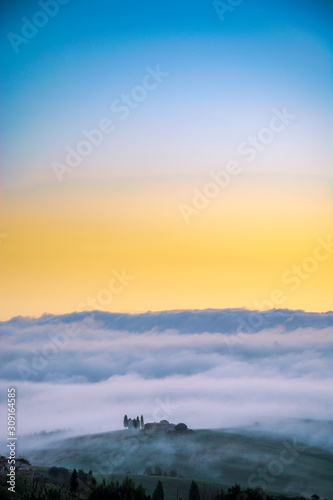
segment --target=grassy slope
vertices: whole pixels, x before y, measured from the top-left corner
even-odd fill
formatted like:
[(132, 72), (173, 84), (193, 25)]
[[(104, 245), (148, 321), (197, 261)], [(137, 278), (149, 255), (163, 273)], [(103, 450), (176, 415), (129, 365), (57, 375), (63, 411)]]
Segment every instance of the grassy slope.
[[(147, 493), (152, 496), (152, 494), (159, 479), (163, 483), (164, 495), (165, 500), (186, 500), (188, 497), (190, 486), (192, 479), (185, 478), (158, 476), (136, 475), (130, 474), (105, 474), (104, 478), (107, 484), (112, 480), (120, 483), (127, 477), (133, 479), (136, 485), (142, 484)], [(49, 475), (49, 468), (44, 466), (33, 467), (35, 480), (39, 478), (39, 484), (42, 487), (37, 486), (36, 495), (40, 493), (38, 492), (52, 489), (61, 489), (68, 492), (69, 484), (64, 484), (63, 479), (52, 479)], [(215, 494), (223, 488), (225, 491), (232, 485), (228, 485), (221, 483), (197, 480), (197, 483), (199, 487), (202, 500), (207, 500), (211, 497), (211, 493)], [(17, 488), (22, 496), (25, 491), (32, 491), (32, 470), (29, 475), (17, 475), (17, 484), (20, 483), (21, 487)], [(91, 490), (84, 485), (80, 480), (80, 498), (88, 498)], [(278, 496), (279, 492), (267, 490), (266, 492)], [(98, 482), (102, 482), (102, 477), (100, 477)], [(0, 499), (2, 497), (0, 491)]]
[[(228, 484), (238, 482), (246, 488), (249, 484), (249, 476), (254, 475), (252, 480), (260, 483), (258, 472), (259, 467), (266, 470), (269, 465), (279, 460), (280, 453), (284, 448), (283, 439), (275, 439), (262, 436), (252, 436), (235, 433), (228, 433), (221, 430), (199, 430), (187, 435), (148, 435), (140, 432), (132, 434), (126, 430), (102, 434), (77, 437), (58, 442), (44, 450), (38, 450), (29, 454), (32, 463), (61, 466), (71, 468), (81, 468), (87, 471), (92, 470), (97, 479), (103, 475), (132, 473), (141, 475), (147, 465), (158, 465), (164, 472), (174, 467), (185, 479), (162, 478), (164, 483), (172, 485), (174, 499), (174, 484), (178, 481), (181, 486), (180, 498), (188, 489), (188, 478), (209, 482), (213, 481)], [(270, 482), (266, 481), (266, 490), (299, 492), (309, 496), (317, 492), (322, 498), (333, 498), (333, 489), (331, 485), (331, 474), (333, 459), (332, 453), (311, 447), (307, 447), (296, 456), (292, 464), (282, 466), (282, 470), (277, 475), (267, 474)], [(149, 483), (151, 489), (156, 483), (156, 477), (144, 477), (140, 479)]]
[[(152, 495), (158, 480), (162, 481), (165, 496), (165, 500), (176, 500), (178, 495), (179, 500), (186, 500), (188, 497), (190, 486), (192, 479), (190, 478), (176, 478), (161, 476), (152, 476), (128, 474), (127, 476), (135, 481), (136, 485), (142, 484), (148, 494)], [(201, 498), (209, 498), (209, 493), (214, 492), (218, 492), (222, 489), (226, 490), (233, 485), (212, 481), (208, 481), (196, 480), (200, 490)], [(121, 482), (126, 478), (126, 474), (114, 474), (110, 475), (105, 475), (106, 482), (110, 482), (112, 479)], [(266, 490), (267, 494), (277, 495), (282, 492)]]

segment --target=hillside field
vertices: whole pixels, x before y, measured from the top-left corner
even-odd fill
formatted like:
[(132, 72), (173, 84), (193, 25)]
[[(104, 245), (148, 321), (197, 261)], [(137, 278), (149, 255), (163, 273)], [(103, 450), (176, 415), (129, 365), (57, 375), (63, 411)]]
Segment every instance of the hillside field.
[[(133, 475), (134, 480), (140, 474), (140, 480), (150, 493), (157, 481), (157, 476), (143, 475), (149, 466), (153, 471), (159, 466), (166, 490), (170, 490), (170, 495), (175, 499), (175, 488), (179, 487), (179, 498), (188, 493), (188, 487), (190, 478), (211, 484), (209, 487), (217, 487), (216, 482), (228, 485), (238, 482), (243, 487), (260, 487), (267, 491), (303, 494), (305, 496), (316, 494), (325, 499), (333, 499), (332, 475), (333, 455), (330, 451), (281, 437), (219, 430), (196, 430), (192, 433), (184, 434), (150, 434), (140, 431), (121, 430), (107, 433), (81, 436), (55, 441), (42, 448), (26, 450), (25, 455), (35, 466), (51, 466), (91, 470), (98, 481), (112, 477), (121, 478), (125, 474)], [(169, 477), (171, 469), (179, 477)]]

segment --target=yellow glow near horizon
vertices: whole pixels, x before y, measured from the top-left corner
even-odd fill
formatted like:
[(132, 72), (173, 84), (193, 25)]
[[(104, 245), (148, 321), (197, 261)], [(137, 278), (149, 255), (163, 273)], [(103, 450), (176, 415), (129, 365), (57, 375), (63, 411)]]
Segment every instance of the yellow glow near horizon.
[(332, 229), (332, 208), (330, 192), (326, 182), (318, 180), (272, 178), (243, 176), (237, 179), (186, 225), (177, 208), (180, 203), (191, 203), (193, 186), (201, 189), (207, 179), (197, 179), (189, 181), (155, 180), (104, 182), (55, 185), (8, 195), (2, 204), (6, 214), (6, 227), (2, 230), (9, 235), (0, 246), (2, 321), (18, 314), (38, 316), (46, 312), (57, 314), (75, 311), (80, 303), (88, 304), (87, 297), (96, 298), (101, 290), (106, 288), (112, 276), (112, 271), (126, 269), (127, 273), (135, 277), (121, 293), (113, 295), (108, 304), (98, 303), (99, 309), (122, 312), (154, 310), (241, 307), (256, 309), (256, 302), (269, 298), (273, 290), (280, 289), (285, 300), (276, 307), (314, 311), (332, 310), (333, 254), (317, 264), (316, 269), (303, 277), (295, 291), (281, 277), (295, 265), (302, 265), (304, 259), (312, 256), (320, 238), (327, 239)]

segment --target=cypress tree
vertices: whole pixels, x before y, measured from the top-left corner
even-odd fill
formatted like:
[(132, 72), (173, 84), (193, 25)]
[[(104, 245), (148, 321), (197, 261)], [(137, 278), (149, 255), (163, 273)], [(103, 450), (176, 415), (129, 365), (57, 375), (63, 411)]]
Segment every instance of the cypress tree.
[(157, 484), (152, 496), (152, 500), (164, 500), (164, 492), (162, 483), (159, 479), (157, 483)]
[(76, 494), (78, 491), (79, 486), (78, 475), (76, 469), (74, 469), (70, 479), (70, 491), (71, 493)]
[(199, 489), (197, 483), (193, 480), (192, 480), (189, 493), (189, 500), (200, 500), (200, 494)]

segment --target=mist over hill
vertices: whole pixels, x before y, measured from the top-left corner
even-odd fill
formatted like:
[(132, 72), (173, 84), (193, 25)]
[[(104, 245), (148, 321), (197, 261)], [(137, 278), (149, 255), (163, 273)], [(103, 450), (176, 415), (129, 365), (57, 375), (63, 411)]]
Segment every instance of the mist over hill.
[(43, 431), (47, 433), (59, 431), (77, 435), (121, 429), (124, 414), (135, 417), (144, 413), (146, 423), (166, 419), (173, 423), (186, 422), (190, 428), (222, 428), (250, 425), (282, 419), (308, 419), (320, 422), (332, 418), (332, 393), (333, 381), (331, 357), (333, 313), (306, 313), (302, 311), (275, 310), (268, 313), (240, 310), (176, 311), (130, 315), (93, 311), (59, 316), (45, 315), (40, 318), (28, 318), (18, 317), (0, 324), (1, 351), (0, 356), (0, 403), (1, 415), (0, 430), (5, 434), (6, 393), (9, 386), (16, 386), (20, 416), (19, 432), (21, 436)]
[[(298, 420), (289, 422), (275, 421), (277, 432), (273, 435), (267, 427), (258, 424), (250, 428), (203, 430), (196, 430), (191, 434), (179, 434), (151, 433), (124, 430), (100, 434), (94, 434), (65, 439), (57, 438), (44, 445), (35, 435), (35, 445), (39, 442), (39, 447), (35, 448), (31, 439), (30, 445), (24, 439), (25, 453), (34, 464), (71, 468), (81, 468), (87, 471), (92, 470), (97, 479), (108, 478), (113, 474), (152, 474), (155, 470), (159, 476), (174, 475), (206, 481), (214, 481), (229, 484), (239, 482), (244, 487), (259, 487), (266, 491), (270, 490), (300, 493), (309, 497), (315, 492), (328, 499), (333, 492), (331, 481), (331, 466), (333, 462), (333, 453), (309, 444), (306, 434), (316, 434), (316, 422)], [(322, 429), (326, 435), (333, 432), (332, 422), (322, 422)], [(301, 439), (302, 432), (306, 442)], [(300, 430), (295, 434), (296, 426)]]

